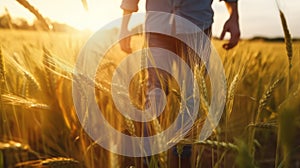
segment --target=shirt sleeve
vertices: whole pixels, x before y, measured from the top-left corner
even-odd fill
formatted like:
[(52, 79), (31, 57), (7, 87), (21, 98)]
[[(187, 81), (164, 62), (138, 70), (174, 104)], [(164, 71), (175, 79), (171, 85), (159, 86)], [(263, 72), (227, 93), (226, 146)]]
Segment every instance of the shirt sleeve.
[(137, 12), (138, 10), (138, 4), (139, 0), (122, 0), (121, 6), (120, 7), (124, 10), (130, 11), (133, 12)]

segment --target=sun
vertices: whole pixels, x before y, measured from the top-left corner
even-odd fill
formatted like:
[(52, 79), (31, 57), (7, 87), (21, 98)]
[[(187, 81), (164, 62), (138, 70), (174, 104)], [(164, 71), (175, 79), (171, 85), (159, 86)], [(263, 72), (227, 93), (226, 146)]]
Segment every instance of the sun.
[[(80, 2), (79, 6), (73, 7), (75, 8), (68, 9), (69, 13), (72, 13), (72, 17), (67, 18), (66, 17), (65, 22), (76, 28), (81, 30), (85, 29), (89, 29), (95, 31), (99, 30), (105, 26), (106, 27), (110, 24), (115, 20), (121, 18), (122, 16), (123, 11), (120, 7), (121, 1), (112, 0), (106, 1), (108, 0), (87, 0), (88, 10), (85, 10), (83, 5)], [(144, 12), (145, 10), (143, 7), (145, 4), (144, 0), (139, 3), (140, 8), (139, 12)]]
[(84, 29), (89, 29), (95, 31), (99, 29), (108, 24), (114, 20), (119, 18), (122, 17), (122, 11), (119, 7), (119, 4), (115, 1), (108, 1), (104, 2), (98, 1), (88, 1), (88, 11), (84, 10), (83, 6), (80, 6), (80, 9), (74, 9), (75, 11), (73, 17), (66, 20), (66, 23), (68, 23), (72, 26), (76, 28), (81, 30)]

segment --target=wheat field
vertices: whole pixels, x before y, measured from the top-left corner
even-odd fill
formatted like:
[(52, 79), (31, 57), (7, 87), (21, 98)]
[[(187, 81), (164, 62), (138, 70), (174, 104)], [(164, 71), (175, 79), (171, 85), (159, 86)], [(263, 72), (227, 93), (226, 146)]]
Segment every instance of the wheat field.
[[(0, 130), (0, 167), (85, 167), (89, 168), (104, 167), (172, 167), (172, 163), (180, 161), (170, 157), (170, 151), (149, 157), (149, 159), (124, 157), (105, 150), (91, 139), (82, 128), (76, 115), (72, 97), (72, 88), (73, 72), (76, 59), (81, 49), (91, 34), (87, 33), (60, 33), (37, 31), (0, 30)], [(300, 167), (300, 136), (299, 132), (300, 124), (300, 41), (292, 41), (293, 54), (287, 54), (285, 43), (280, 41), (252, 40), (241, 40), (238, 46), (232, 50), (226, 51), (222, 49), (223, 42), (213, 38), (212, 42), (216, 48), (222, 60), (227, 81), (227, 94), (226, 105), (220, 123), (211, 136), (206, 141), (200, 141), (194, 136), (190, 136), (181, 141), (177, 146), (178, 156), (184, 145), (192, 144), (192, 157), (190, 161), (193, 167)], [(142, 129), (140, 123), (129, 120), (117, 113), (110, 94), (110, 78), (120, 59), (126, 57), (116, 44), (108, 53), (108, 61), (101, 64), (98, 69), (99, 74), (97, 79), (86, 79), (97, 84), (97, 101), (106, 118), (114, 128), (132, 136), (138, 136)], [(200, 103), (199, 112), (205, 112), (209, 104), (210, 88), (200, 71), (197, 79), (205, 103)], [(167, 113), (150, 123), (153, 134), (161, 132), (173, 121), (174, 115)], [(168, 96), (169, 104), (166, 111), (179, 108), (175, 102), (178, 95), (174, 92)], [(140, 37), (136, 36), (132, 42), (133, 48), (140, 48)], [(196, 130), (201, 123), (199, 118), (192, 127)], [(112, 38), (117, 34), (110, 30), (107, 38)], [(140, 98), (135, 98), (138, 106)], [(135, 89), (140, 86), (131, 86)], [(288, 55), (293, 58), (289, 59)]]

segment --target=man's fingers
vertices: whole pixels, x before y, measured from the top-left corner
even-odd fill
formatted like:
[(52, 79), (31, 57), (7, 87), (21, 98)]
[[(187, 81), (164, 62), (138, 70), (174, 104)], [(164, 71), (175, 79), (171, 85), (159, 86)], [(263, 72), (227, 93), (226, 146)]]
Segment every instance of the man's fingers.
[(228, 30), (224, 28), (220, 36), (220, 39), (223, 40), (227, 31)]
[(240, 35), (239, 31), (235, 31), (230, 30), (226, 31), (225, 32), (223, 35), (224, 30), (221, 35), (221, 39), (223, 39), (226, 32), (229, 32), (231, 35), (229, 42), (224, 44), (223, 47), (223, 48), (227, 50), (231, 49), (237, 45), (239, 41), (240, 37)]
[(229, 45), (229, 47), (230, 49), (234, 47), (238, 44), (238, 39), (232, 39), (234, 40), (230, 40)]
[(239, 38), (231, 38), (229, 42), (223, 45), (223, 48), (227, 50), (231, 49), (237, 45), (239, 40)]
[[(224, 39), (225, 35), (228, 31), (229, 30), (224, 27), (222, 32), (220, 38), (222, 41)], [(227, 43), (222, 46), (222, 47), (227, 50), (229, 49), (229, 47), (230, 43)]]
[(238, 44), (240, 37), (240, 33), (238, 32), (233, 32), (235, 33), (231, 33), (231, 37), (229, 42), (228, 45), (228, 49), (230, 49), (234, 47)]
[(223, 48), (227, 50), (231, 49), (237, 45), (238, 41), (231, 41), (230, 39), (229, 43), (224, 44), (223, 47)]

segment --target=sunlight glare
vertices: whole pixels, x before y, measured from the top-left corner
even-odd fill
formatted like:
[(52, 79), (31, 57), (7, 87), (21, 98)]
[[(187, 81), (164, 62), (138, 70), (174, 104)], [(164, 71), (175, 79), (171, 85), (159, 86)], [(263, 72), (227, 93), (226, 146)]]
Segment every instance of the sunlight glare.
[(103, 2), (103, 0), (92, 0), (88, 1), (88, 11), (85, 11), (83, 7), (82, 6), (80, 12), (77, 13), (78, 17), (72, 20), (72, 23), (70, 20), (70, 24), (78, 29), (89, 29), (93, 31), (95, 31), (99, 29), (114, 20), (122, 16), (122, 11), (119, 6), (120, 6), (119, 2), (117, 1), (109, 1)]

